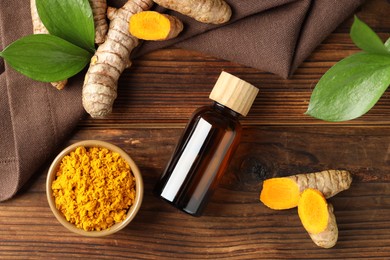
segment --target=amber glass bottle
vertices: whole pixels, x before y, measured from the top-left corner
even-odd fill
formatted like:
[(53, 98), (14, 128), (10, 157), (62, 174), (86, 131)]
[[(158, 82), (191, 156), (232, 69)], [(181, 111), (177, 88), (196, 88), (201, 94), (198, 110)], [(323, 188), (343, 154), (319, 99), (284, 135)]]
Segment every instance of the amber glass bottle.
[(211, 106), (201, 107), (195, 111), (179, 141), (171, 159), (156, 185), (154, 189), (155, 194), (176, 207), (185, 212), (195, 216), (201, 215), (210, 197), (214, 191), (223, 175), (234, 152), (239, 142), (242, 129), (239, 120), (240, 115), (246, 116), (258, 92), (258, 89), (246, 82), (226, 72), (222, 72), (210, 95), (210, 99), (215, 100)]

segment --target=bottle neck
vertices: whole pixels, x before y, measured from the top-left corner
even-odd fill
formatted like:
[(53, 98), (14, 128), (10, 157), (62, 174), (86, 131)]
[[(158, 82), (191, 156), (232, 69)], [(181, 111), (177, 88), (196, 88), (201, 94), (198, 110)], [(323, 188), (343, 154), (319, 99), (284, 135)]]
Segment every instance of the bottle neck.
[(215, 101), (214, 100), (213, 106), (214, 110), (228, 116), (233, 117), (233, 118), (238, 119), (241, 115), (233, 110)]

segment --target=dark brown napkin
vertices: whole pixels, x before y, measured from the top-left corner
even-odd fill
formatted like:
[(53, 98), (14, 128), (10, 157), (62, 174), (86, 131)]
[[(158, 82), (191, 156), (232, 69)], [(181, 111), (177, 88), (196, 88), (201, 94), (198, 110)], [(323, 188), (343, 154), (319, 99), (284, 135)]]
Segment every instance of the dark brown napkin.
[(141, 55), (152, 50), (174, 44), (178, 47), (195, 50), (204, 53), (276, 74), (286, 79), (338, 25), (354, 12), (353, 11), (366, 0), (244, 0), (226, 0), (232, 8), (233, 12), (230, 22), (222, 26), (208, 25), (195, 22), (191, 18), (169, 11), (167, 12), (179, 17), (185, 23), (185, 29), (178, 38), (157, 43), (153, 42), (145, 42), (134, 55)]
[[(136, 57), (153, 50), (171, 45), (199, 51), (286, 77), (292, 73), (326, 36), (330, 33), (358, 7), (365, 0), (234, 0), (228, 0), (233, 10), (232, 20), (227, 24), (220, 26), (202, 24), (171, 11), (184, 21), (185, 29), (179, 38), (165, 42), (146, 42), (133, 54)], [(85, 113), (82, 107), (81, 100), (82, 75), (73, 78), (64, 90), (59, 91), (47, 84), (31, 80), (11, 69), (0, 58), (0, 201), (11, 198), (31, 177), (43, 165), (54, 156), (61, 144), (69, 135)], [(32, 33), (30, 10), (29, 0), (10, 1), (0, 0), (0, 49), (4, 49), (10, 43), (21, 37)], [(125, 1), (118, 0), (109, 2), (116, 7)]]
[[(84, 114), (81, 102), (81, 85), (82, 79), (81, 75), (71, 80), (68, 87), (62, 91), (58, 91), (52, 86), (32, 80), (16, 72), (5, 64), (5, 71), (0, 76), (0, 200), (11, 198), (45, 162), (52, 157), (62, 142)], [(14, 1), (0, 0), (0, 48), (2, 49), (12, 42), (21, 37), (32, 33), (29, 2), (28, 0)]]

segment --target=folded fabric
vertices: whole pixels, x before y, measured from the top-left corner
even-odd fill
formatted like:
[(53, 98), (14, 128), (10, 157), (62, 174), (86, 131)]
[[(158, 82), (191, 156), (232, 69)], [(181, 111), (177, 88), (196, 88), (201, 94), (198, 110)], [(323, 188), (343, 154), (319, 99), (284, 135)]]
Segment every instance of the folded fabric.
[(276, 74), (284, 78), (288, 77), (338, 25), (354, 12), (357, 7), (362, 4), (364, 0), (249, 0), (242, 1), (238, 0), (226, 0), (232, 8), (233, 12), (230, 23), (218, 26), (202, 24), (190, 18), (171, 11), (166, 11), (182, 19), (185, 26), (183, 33), (178, 37), (169, 41), (157, 42), (145, 42), (135, 54), (137, 56), (156, 49), (172, 45), (183, 48), (199, 51), (206, 54)]
[[(166, 42), (146, 42), (132, 54), (137, 57), (154, 50), (172, 45), (183, 48), (195, 50), (220, 58), (236, 62), (265, 71), (274, 73), (284, 78), (291, 74), (314, 49), (328, 35), (365, 0), (251, 0), (239, 1), (227, 0), (233, 11), (231, 21), (223, 25), (210, 25), (200, 23), (192, 19), (168, 10), (163, 10), (177, 16), (185, 23), (185, 29), (180, 37)], [(11, 198), (57, 151), (62, 142), (66, 140), (79, 121), (85, 114), (81, 101), (82, 74), (71, 79), (68, 86), (60, 92), (47, 84), (34, 81), (16, 72), (0, 59), (0, 197), (0, 201)], [(33, 33), (30, 17), (30, 5), (28, 0), (11, 1), (0, 0), (0, 50), (4, 49), (7, 45), (21, 37)], [(120, 0), (108, 1), (110, 5), (119, 6), (125, 2)]]
[[(60, 145), (74, 128), (85, 113), (81, 103), (81, 94), (82, 74), (72, 79), (66, 89), (59, 91), (50, 85), (32, 80), (16, 72), (5, 64), (5, 70), (0, 76), (0, 196), (0, 200), (4, 200), (13, 196), (49, 158), (53, 156)], [(28, 0), (14, 1), (0, 0), (0, 48), (4, 49), (7, 45), (21, 37), (32, 33), (32, 28), (30, 16), (30, 6)]]

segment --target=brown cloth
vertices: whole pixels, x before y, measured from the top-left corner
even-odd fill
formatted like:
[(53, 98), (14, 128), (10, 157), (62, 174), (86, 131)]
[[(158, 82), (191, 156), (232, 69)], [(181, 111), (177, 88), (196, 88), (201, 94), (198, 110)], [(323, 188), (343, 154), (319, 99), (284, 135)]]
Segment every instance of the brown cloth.
[[(133, 55), (139, 56), (147, 52), (174, 44), (179, 47), (191, 49), (273, 73), (285, 78), (292, 74), (305, 58), (344, 20), (365, 0), (227, 0), (234, 11), (230, 22), (220, 26), (203, 24), (174, 12), (169, 12), (181, 18), (185, 25), (185, 29), (180, 37), (166, 42), (145, 42)], [(48, 84), (34, 81), (16, 72), (0, 59), (0, 201), (12, 198), (29, 179), (57, 153), (61, 145), (71, 133), (79, 121), (85, 114), (81, 102), (82, 74), (72, 78), (68, 86), (60, 92)], [(14, 1), (0, 0), (0, 51), (18, 38), (32, 33), (29, 0)], [(120, 6), (124, 1), (107, 1), (114, 6)]]

